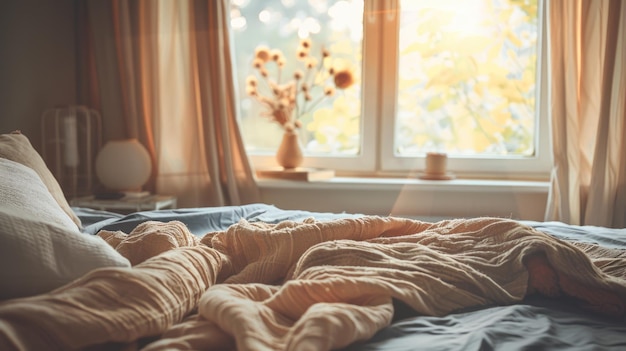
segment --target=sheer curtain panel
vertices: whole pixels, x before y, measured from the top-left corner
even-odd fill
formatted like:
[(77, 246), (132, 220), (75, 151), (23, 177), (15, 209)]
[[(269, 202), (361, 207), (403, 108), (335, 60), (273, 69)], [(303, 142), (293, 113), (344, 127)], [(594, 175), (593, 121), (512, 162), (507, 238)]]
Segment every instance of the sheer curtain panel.
[(104, 139), (137, 138), (149, 149), (153, 162), (153, 174), (149, 186), (154, 192), (177, 195), (180, 207), (237, 205), (259, 201), (259, 192), (240, 135), (236, 117), (235, 100), (231, 64), (230, 35), (228, 25), (228, 0), (191, 0), (169, 1), (123, 0), (81, 2), (89, 17), (85, 25), (92, 36), (81, 40), (83, 53), (93, 47), (93, 55), (83, 55), (94, 59), (95, 70), (83, 70), (83, 87), (93, 87), (95, 81), (98, 89), (91, 89), (83, 95), (94, 99), (92, 91), (96, 91), (103, 117)]
[(547, 206), (546, 220), (557, 220), (572, 224), (617, 227), (626, 226), (626, 107), (626, 3), (620, 0), (554, 0), (549, 2), (551, 79), (551, 109), (554, 164), (551, 181), (551, 188)]

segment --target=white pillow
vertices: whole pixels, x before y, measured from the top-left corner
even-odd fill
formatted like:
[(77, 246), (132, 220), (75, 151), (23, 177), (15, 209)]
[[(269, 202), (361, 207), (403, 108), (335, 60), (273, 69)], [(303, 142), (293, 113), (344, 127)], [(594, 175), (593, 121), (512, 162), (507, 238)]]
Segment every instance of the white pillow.
[(35, 150), (27, 137), (18, 131), (7, 134), (0, 135), (0, 157), (20, 163), (32, 169), (37, 173), (52, 196), (63, 210), (76, 224), (79, 228), (81, 225), (80, 220), (72, 210), (65, 197), (62, 189), (54, 176), (48, 168), (44, 161), (37, 151)]
[(35, 171), (19, 163), (0, 157), (0, 300), (40, 294), (61, 286), (96, 268), (113, 266), (130, 267), (129, 261), (118, 253), (100, 237), (80, 233), (76, 225), (57, 203)]

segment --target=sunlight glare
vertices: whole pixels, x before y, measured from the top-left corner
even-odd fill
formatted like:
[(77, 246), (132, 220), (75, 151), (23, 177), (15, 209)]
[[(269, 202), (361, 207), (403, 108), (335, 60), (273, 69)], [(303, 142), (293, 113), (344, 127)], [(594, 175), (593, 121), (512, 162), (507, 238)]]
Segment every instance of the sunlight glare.
[(328, 7), (328, 0), (308, 0), (309, 5), (312, 9), (318, 13), (325, 13)]
[(245, 18), (246, 17), (239, 16), (241, 17), (233, 18), (231, 21), (231, 25), (234, 30), (244, 30), (247, 26), (247, 22)]
[(354, 41), (359, 40), (362, 36), (362, 25), (363, 9), (364, 5), (362, 0), (349, 1), (341, 0), (332, 5), (328, 10), (328, 15), (331, 19), (330, 25), (333, 30), (336, 31), (348, 30), (352, 35)]
[(336, 20), (336, 19), (344, 17), (349, 17), (353, 14), (350, 13), (351, 8), (350, 4), (346, 1), (341, 0), (337, 2), (330, 7), (328, 11), (328, 15), (332, 18)]
[(457, 2), (457, 6), (454, 10), (455, 15), (452, 22), (446, 29), (453, 32), (462, 33), (466, 35), (475, 34), (479, 34), (481, 31), (481, 25), (484, 21), (484, 15), (486, 12), (484, 8), (484, 1), (480, 0), (466, 0)]
[(292, 29), (293, 30), (297, 30), (301, 26), (303, 21), (299, 18), (297, 17), (293, 17), (289, 22), (289, 23), (288, 27)]
[(302, 39), (310, 37), (311, 34), (318, 34), (321, 30), (321, 26), (319, 22), (316, 18), (310, 17), (306, 17), (304, 20), (295, 18), (290, 22), (290, 26), (297, 29), (298, 38)]
[(243, 30), (246, 28), (247, 24), (247, 20), (242, 16), (240, 11), (236, 8), (231, 10), (230, 14), (231, 18), (231, 27), (235, 30), (239, 30), (237, 31)]
[(271, 15), (270, 11), (266, 9), (260, 11), (258, 15), (260, 22), (268, 24), (266, 23), (270, 22), (272, 16)]
[(240, 8), (246, 7), (249, 4), (250, 0), (231, 0), (233, 5)]
[(478, 34), (481, 30), (481, 23), (483, 23), (485, 13), (487, 13), (485, 6), (485, 0), (440, 0), (436, 1), (426, 0), (403, 0), (401, 4), (402, 11), (418, 11), (424, 9), (429, 9), (437, 11), (441, 13), (449, 13), (453, 14), (454, 18), (451, 24), (445, 27), (446, 31), (468, 34)]

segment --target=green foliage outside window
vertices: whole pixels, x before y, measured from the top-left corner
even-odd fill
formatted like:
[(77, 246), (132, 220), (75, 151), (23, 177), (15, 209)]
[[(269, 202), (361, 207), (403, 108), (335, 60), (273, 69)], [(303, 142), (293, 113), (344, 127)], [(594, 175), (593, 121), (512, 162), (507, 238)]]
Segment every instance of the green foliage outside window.
[(395, 152), (401, 155), (412, 155), (434, 150), (463, 155), (532, 155), (534, 151), (537, 53), (537, 1), (493, 0), (458, 1), (454, 6), (430, 7), (423, 1), (402, 1), (399, 58), (398, 110), (396, 127)]

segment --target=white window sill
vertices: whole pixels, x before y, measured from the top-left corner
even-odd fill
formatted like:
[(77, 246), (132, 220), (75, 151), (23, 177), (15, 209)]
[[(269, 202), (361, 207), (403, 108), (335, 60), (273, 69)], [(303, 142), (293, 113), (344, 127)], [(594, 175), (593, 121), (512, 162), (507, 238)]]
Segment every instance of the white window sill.
[(314, 189), (370, 190), (411, 189), (421, 190), (454, 191), (460, 191), (497, 192), (501, 191), (508, 192), (512, 191), (519, 192), (547, 193), (549, 188), (549, 181), (522, 180), (496, 180), (474, 179), (432, 180), (425, 180), (414, 178), (384, 178), (362, 177), (335, 177), (329, 180), (308, 182), (283, 180), (277, 179), (257, 179), (257, 182), (260, 187), (266, 189), (276, 188), (287, 189), (299, 189), (303, 188)]
[(378, 178), (336, 177), (326, 181), (307, 182), (272, 179), (258, 179), (262, 201), (284, 209), (296, 209), (326, 212), (341, 212), (383, 215), (395, 215), (422, 218), (451, 218), (485, 216), (492, 216), (531, 220), (543, 220), (549, 188), (549, 181), (518, 180), (455, 179), (443, 181), (423, 180), (415, 178)]

